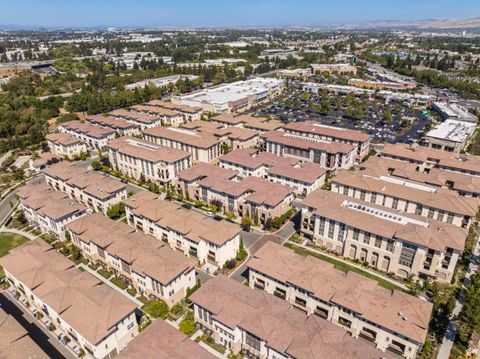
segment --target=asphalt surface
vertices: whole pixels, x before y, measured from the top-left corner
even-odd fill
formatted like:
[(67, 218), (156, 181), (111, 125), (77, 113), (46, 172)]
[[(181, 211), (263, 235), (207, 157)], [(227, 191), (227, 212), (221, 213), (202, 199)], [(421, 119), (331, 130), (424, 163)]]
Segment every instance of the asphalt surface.
[(68, 358), (66, 359), (75, 358), (63, 346), (47, 333), (46, 329), (41, 328), (34, 323), (34, 319), (30, 315), (23, 312), (17, 305), (13, 303), (5, 292), (0, 292), (0, 305), (4, 311), (14, 317), (18, 323), (28, 331), (28, 334), (43, 351), (51, 358)]

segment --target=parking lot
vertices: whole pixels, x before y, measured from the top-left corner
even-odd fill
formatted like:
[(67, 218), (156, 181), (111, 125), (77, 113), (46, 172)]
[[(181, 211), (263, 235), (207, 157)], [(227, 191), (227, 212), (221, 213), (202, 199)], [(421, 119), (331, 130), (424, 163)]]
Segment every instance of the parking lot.
[(289, 122), (295, 121), (316, 120), (323, 124), (358, 130), (371, 134), (374, 142), (383, 142), (394, 143), (398, 142), (413, 143), (423, 134), (428, 118), (423, 115), (421, 111), (398, 104), (387, 104), (378, 99), (356, 98), (352, 96), (315, 94), (294, 89), (286, 91), (284, 95), (252, 111), (252, 115), (270, 117)]

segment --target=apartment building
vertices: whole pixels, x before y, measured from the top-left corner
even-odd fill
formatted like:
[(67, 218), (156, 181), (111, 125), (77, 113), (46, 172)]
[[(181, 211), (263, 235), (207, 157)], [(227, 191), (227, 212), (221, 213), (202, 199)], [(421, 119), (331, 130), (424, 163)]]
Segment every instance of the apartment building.
[(414, 163), (418, 165), (421, 172), (427, 172), (432, 168), (434, 168), (476, 176), (480, 176), (480, 156), (469, 155), (437, 150), (416, 145), (410, 146), (398, 143), (399, 144), (388, 144), (379, 152), (379, 156), (406, 162)]
[(64, 238), (65, 226), (68, 223), (87, 214), (87, 207), (69, 198), (67, 194), (56, 191), (44, 182), (40, 184), (29, 184), (20, 188), (17, 192), (20, 202), (20, 208), (23, 212), (29, 223), (37, 227), (43, 232), (52, 234), (62, 239)]
[(134, 228), (122, 222), (116, 222), (98, 213), (83, 217), (76, 221), (69, 223), (67, 227), (73, 244), (80, 249), (83, 255), (94, 262), (100, 263), (104, 267), (113, 272), (118, 276), (125, 278), (133, 285), (138, 292), (149, 298), (157, 298), (165, 301), (170, 306), (185, 298), (187, 289), (196, 285), (195, 272), (195, 261), (182, 255), (155, 238), (136, 231)]
[(83, 204), (96, 212), (101, 212), (106, 214), (109, 208), (127, 198), (127, 185), (118, 180), (103, 174), (80, 167), (68, 162), (62, 162), (54, 164), (43, 170), (46, 182), (54, 189), (66, 193), (71, 198)]
[(311, 238), (316, 244), (345, 257), (360, 260), (379, 270), (402, 277), (427, 278), (450, 282), (453, 276), (456, 264), (464, 248), (467, 230), (454, 225), (425, 218), (398, 210), (388, 209), (368, 202), (327, 191), (318, 190), (309, 195), (302, 203), (302, 221), (301, 230), (304, 235)]
[(8, 282), (17, 291), (34, 307), (54, 324), (58, 331), (72, 340), (89, 355), (97, 359), (112, 358), (125, 347), (138, 333), (138, 327), (135, 314), (136, 304), (128, 298), (106, 285), (89, 273), (81, 271), (75, 267), (74, 263), (59, 253), (51, 246), (41, 239), (35, 239), (13, 250), (0, 260)]
[(260, 249), (248, 263), (250, 288), (261, 289), (270, 294), (282, 299), (311, 316), (324, 319), (348, 331), (353, 338), (373, 342), (377, 349), (409, 359), (414, 359), (421, 350), (427, 337), (429, 323), (433, 307), (431, 303), (400, 291), (388, 290), (379, 286), (377, 281), (362, 276), (353, 272), (345, 272), (335, 269), (334, 265), (310, 256), (301, 256), (287, 248), (269, 241)]
[(155, 127), (143, 130), (143, 136), (145, 140), (163, 146), (181, 150), (189, 152), (192, 157), (192, 161), (209, 162), (214, 160), (221, 155), (222, 151), (221, 152), (222, 140), (211, 135), (186, 129), (169, 127)]
[(120, 359), (137, 359), (139, 358), (150, 359), (154, 358), (159, 359), (173, 359), (178, 358), (201, 359), (215, 359), (215, 356), (177, 329), (163, 320), (155, 320), (143, 331), (131, 341), (126, 349), (122, 351), (118, 357)]
[(401, 210), (405, 212), (467, 228), (478, 212), (480, 203), (479, 199), (461, 196), (450, 190), (417, 183), (411, 181), (385, 176), (376, 177), (359, 172), (343, 171), (331, 180), (331, 191), (389, 208)]
[(71, 135), (67, 133), (54, 133), (45, 135), (50, 151), (55, 155), (65, 157), (72, 158), (83, 153), (87, 153), (87, 148), (85, 144), (78, 138)]
[(308, 162), (303, 162), (293, 158), (280, 157), (270, 152), (259, 152), (255, 149), (250, 148), (246, 149), (235, 150), (219, 158), (219, 167), (236, 171), (243, 177), (253, 176), (266, 179), (272, 182), (277, 183), (291, 187), (297, 195), (306, 195), (319, 188), (324, 184), (327, 171), (320, 166), (316, 164)]
[(110, 112), (109, 114), (111, 117), (120, 118), (137, 125), (142, 130), (148, 128), (157, 126), (161, 126), (161, 117), (159, 116), (142, 113), (126, 110), (128, 109), (118, 109)]
[(213, 136), (221, 140), (222, 144), (232, 150), (253, 147), (258, 147), (260, 138), (260, 132), (240, 127), (225, 127), (221, 124), (210, 121), (197, 121), (197, 122), (185, 124), (182, 128)]
[(35, 157), (37, 158), (33, 158), (33, 157), (29, 159), (29, 170), (33, 172), (39, 172), (48, 166), (54, 163), (58, 163), (64, 159), (60, 156), (56, 155), (51, 152), (42, 152)]
[(196, 121), (201, 119), (202, 113), (203, 112), (201, 107), (195, 107), (184, 105), (178, 104), (174, 104), (174, 103), (161, 100), (153, 100), (146, 103), (145, 105), (158, 107), (168, 109), (180, 113), (185, 121), (192, 122)]
[(140, 127), (136, 124), (123, 119), (111, 116), (97, 115), (86, 116), (86, 122), (106, 128), (112, 130), (117, 134), (121, 136), (125, 136), (140, 135)]
[(234, 353), (240, 353), (247, 357), (254, 357), (262, 359), (287, 359), (291, 358), (304, 359), (327, 359), (331, 358), (344, 359), (379, 359), (389, 357), (372, 346), (354, 339), (344, 330), (322, 318), (312, 315), (308, 316), (283, 300), (263, 291), (253, 290), (234, 280), (221, 276), (217, 276), (206, 283), (189, 298), (193, 301), (195, 323), (205, 332), (211, 335), (215, 342), (224, 346)]
[(375, 156), (370, 158), (361, 165), (361, 169), (363, 173), (371, 174), (375, 177), (386, 176), (403, 179), (436, 187), (441, 188), (449, 189), (456, 192), (461, 196), (480, 198), (480, 177), (436, 168), (428, 169), (428, 172), (421, 172), (417, 164), (395, 160), (385, 157), (381, 157)]
[(290, 209), (294, 198), (294, 191), (289, 187), (260, 178), (254, 177), (249, 177), (242, 179), (238, 179), (238, 172), (203, 163), (199, 163), (179, 173), (177, 183), (177, 190), (185, 196), (195, 200), (200, 200), (208, 204), (215, 204), (219, 211), (232, 213), (240, 217), (249, 216), (253, 219), (258, 218), (259, 223), (264, 224), (267, 219), (279, 216)]
[(315, 140), (302, 137), (286, 133), (282, 131), (271, 131), (261, 135), (261, 147), (263, 151), (270, 152), (279, 156), (293, 158), (317, 164), (324, 168), (334, 171), (338, 169), (347, 169), (353, 166), (356, 155), (356, 150), (354, 146), (344, 143)]
[(88, 147), (99, 150), (103, 149), (107, 144), (107, 142), (115, 138), (115, 131), (108, 129), (95, 125), (88, 123), (82, 122), (77, 120), (73, 120), (61, 124), (58, 128), (61, 132), (66, 133), (78, 138), (85, 143)]
[(201, 263), (208, 262), (222, 268), (228, 260), (235, 258), (240, 245), (240, 230), (238, 226), (224, 220), (218, 221), (192, 210), (187, 209), (173, 202), (161, 200), (157, 194), (143, 191), (136, 194), (125, 201), (126, 214), (128, 223), (132, 226), (145, 233), (153, 236), (159, 240), (168, 244), (171, 248), (181, 252), (188, 257), (195, 258)]
[(254, 130), (260, 132), (264, 132), (273, 131), (281, 128), (283, 125), (280, 121), (259, 117), (254, 117), (250, 115), (244, 114), (230, 114), (226, 113), (224, 114), (220, 114), (212, 117), (210, 121), (222, 124), (229, 127), (237, 127), (249, 129)]
[(157, 107), (158, 106), (138, 105), (133, 105), (130, 109), (139, 113), (147, 114), (156, 116), (160, 117), (163, 126), (169, 126), (178, 127), (185, 122), (182, 114), (176, 111), (171, 110), (167, 108)]
[(306, 121), (302, 122), (292, 122), (282, 127), (282, 130), (286, 133), (308, 139), (312, 139), (318, 141), (325, 141), (343, 143), (349, 144), (355, 147), (356, 159), (359, 161), (368, 154), (370, 146), (371, 136), (360, 131), (325, 125), (323, 125), (319, 122), (315, 121)]
[(132, 137), (122, 137), (111, 141), (107, 144), (109, 160), (112, 167), (118, 170), (125, 175), (138, 180), (143, 176), (145, 180), (149, 180), (163, 185), (168, 183), (175, 179), (179, 172), (191, 166), (191, 155), (186, 151), (156, 144)]

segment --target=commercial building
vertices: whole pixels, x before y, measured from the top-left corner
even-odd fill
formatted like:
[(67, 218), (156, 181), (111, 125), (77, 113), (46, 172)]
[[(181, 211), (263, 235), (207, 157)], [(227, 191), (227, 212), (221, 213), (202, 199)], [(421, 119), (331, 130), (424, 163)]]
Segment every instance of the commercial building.
[(476, 130), (476, 123), (448, 119), (438, 125), (433, 129), (427, 132), (422, 140), (422, 144), (433, 149), (459, 153), (467, 144), (470, 138)]
[(383, 90), (387, 89), (394, 90), (411, 90), (416, 88), (416, 83), (412, 82), (400, 81), (396, 82), (388, 81), (378, 81), (358, 79), (348, 79), (348, 85), (376, 90)]
[(184, 121), (193, 122), (201, 119), (202, 113), (202, 107), (195, 107), (184, 105), (174, 104), (174, 103), (161, 100), (153, 100), (146, 103), (146, 105), (159, 107), (171, 110), (180, 113), (183, 117)]
[(157, 115), (153, 115), (144, 113), (140, 113), (135, 111), (131, 111), (124, 109), (119, 109), (112, 111), (108, 114), (112, 117), (124, 119), (129, 122), (130, 122), (139, 126), (141, 130), (148, 128), (157, 126), (161, 126), (161, 117)]
[(89, 273), (81, 271), (75, 267), (74, 263), (59, 253), (52, 247), (41, 239), (35, 239), (13, 250), (0, 260), (8, 282), (34, 307), (52, 322), (58, 330), (83, 349), (85, 353), (99, 359), (113, 357), (124, 348), (139, 333), (135, 314), (136, 304), (123, 295), (106, 285)]
[(279, 156), (292, 158), (317, 164), (329, 170), (346, 169), (353, 166), (356, 155), (356, 148), (352, 145), (344, 143), (335, 142), (313, 139), (308, 139), (304, 137), (291, 134), (281, 131), (271, 131), (261, 135), (262, 144), (260, 148), (264, 151), (270, 152)]
[(20, 207), (29, 223), (37, 227), (43, 232), (50, 233), (62, 239), (64, 238), (65, 226), (68, 223), (78, 218), (87, 214), (87, 207), (69, 198), (66, 193), (58, 192), (45, 183), (39, 184), (29, 184), (20, 188), (17, 192), (20, 202)]
[(85, 205), (94, 211), (106, 214), (109, 208), (127, 198), (127, 185), (118, 180), (103, 174), (80, 167), (68, 162), (62, 162), (54, 164), (43, 170), (46, 182), (54, 189), (66, 193), (71, 198)]
[(178, 112), (169, 109), (156, 106), (142, 105), (133, 105), (130, 109), (137, 112), (141, 114), (146, 114), (155, 116), (160, 117), (162, 126), (169, 126), (178, 127), (185, 122), (183, 115)]
[(89, 147), (99, 150), (103, 149), (106, 146), (107, 142), (115, 138), (115, 131), (91, 124), (75, 120), (63, 123), (57, 128), (62, 132), (70, 134), (78, 138), (82, 141)]
[(182, 252), (185, 256), (197, 259), (201, 263), (211, 263), (221, 268), (229, 260), (235, 258), (240, 245), (240, 230), (238, 226), (227, 221), (218, 221), (192, 210), (187, 209), (173, 202), (161, 200), (158, 195), (148, 192), (139, 192), (125, 201), (127, 221), (132, 226), (168, 244), (171, 248)]
[(457, 226), (392, 209), (388, 209), (378, 205), (328, 191), (317, 190), (308, 196), (301, 204), (302, 212), (301, 232), (314, 240), (315, 244), (326, 248), (346, 257), (360, 260), (379, 270), (404, 278), (430, 278), (450, 282), (453, 276), (456, 264), (464, 248), (467, 230)]
[(139, 232), (125, 223), (111, 220), (98, 213), (83, 217), (68, 224), (67, 227), (73, 244), (79, 248), (85, 257), (100, 264), (117, 275), (128, 280), (138, 292), (147, 297), (162, 299), (170, 306), (185, 298), (187, 289), (196, 285), (195, 272), (195, 261), (176, 252), (162, 242), (152, 237)]
[(71, 135), (67, 133), (52, 133), (45, 136), (50, 150), (54, 155), (71, 158), (87, 152), (87, 148), (85, 144), (78, 138)]
[(143, 130), (143, 136), (145, 140), (162, 146), (189, 152), (192, 157), (192, 161), (208, 162), (212, 161), (221, 155), (221, 149), (222, 141), (212, 135), (181, 128), (163, 127), (155, 127)]
[(306, 195), (322, 186), (325, 182), (326, 170), (316, 164), (308, 162), (304, 162), (291, 158), (280, 157), (268, 152), (259, 152), (255, 149), (244, 149), (233, 151), (219, 158), (219, 167), (236, 171), (243, 177), (253, 176), (265, 179), (275, 183), (286, 185), (294, 189), (295, 193), (299, 195)]
[(320, 141), (326, 141), (350, 144), (355, 147), (356, 153), (356, 159), (360, 160), (368, 154), (371, 140), (371, 136), (360, 131), (325, 125), (323, 125), (316, 121), (304, 121), (302, 122), (292, 122), (282, 127), (282, 131), (288, 134), (301, 137), (309, 140)]
[(217, 276), (206, 283), (189, 298), (193, 301), (195, 321), (204, 331), (211, 335), (216, 343), (223, 345), (234, 353), (241, 353), (246, 356), (264, 359), (271, 358), (286, 359), (290, 358), (305, 359), (327, 359), (331, 358), (342, 359), (380, 359), (388, 356), (369, 345), (353, 339), (346, 331), (320, 317), (306, 314), (294, 308), (290, 304), (283, 300), (263, 291), (251, 289), (231, 279), (221, 276)]
[(130, 90), (134, 90), (137, 88), (143, 88), (147, 86), (153, 86), (161, 88), (164, 88), (169, 86), (174, 85), (180, 80), (184, 81), (188, 79), (189, 81), (193, 81), (198, 78), (198, 76), (192, 75), (186, 75), (181, 74), (177, 75), (173, 75), (159, 78), (154, 78), (125, 85), (125, 89)]
[(207, 89), (181, 96), (172, 96), (172, 103), (202, 108), (203, 112), (214, 113), (223, 113), (238, 112), (250, 109), (252, 107), (268, 101), (282, 92), (284, 87), (284, 80), (272, 78), (264, 78), (258, 77), (249, 80), (220, 85), (216, 87)]
[(290, 209), (294, 198), (294, 191), (290, 187), (268, 181), (264, 179), (255, 177), (249, 177), (242, 179), (238, 179), (238, 172), (203, 163), (199, 163), (179, 173), (177, 183), (177, 190), (184, 195), (194, 200), (200, 200), (207, 204), (216, 204), (218, 211), (235, 214), (240, 217), (248, 215), (253, 219), (257, 219), (259, 224), (264, 224), (268, 218), (273, 218), (281, 215)]
[(160, 184), (165, 184), (170, 182), (177, 177), (178, 172), (190, 167), (192, 163), (191, 156), (188, 152), (178, 149), (159, 145), (136, 138), (132, 137), (122, 137), (108, 142), (107, 146), (108, 150), (109, 162), (113, 168), (132, 178), (137, 179), (143, 178)]
[(216, 357), (187, 336), (163, 320), (156, 320), (131, 341), (126, 349), (119, 354), (118, 359), (136, 359), (140, 358), (147, 359), (174, 359), (178, 358), (201, 359), (215, 359)]
[(386, 351), (410, 359), (416, 358), (426, 339), (433, 305), (426, 301), (405, 293), (380, 287), (377, 281), (367, 278), (353, 272), (346, 273), (335, 268), (333, 264), (323, 261), (311, 256), (301, 256), (287, 248), (272, 242), (268, 242), (256, 252), (248, 263), (250, 288), (261, 289), (286, 301), (294, 307), (306, 312), (307, 314), (322, 318), (350, 332), (353, 338), (359, 338), (373, 343), (380, 351)]
[(121, 136), (138, 135), (140, 134), (140, 127), (134, 123), (118, 118), (110, 116), (96, 115), (86, 116), (86, 121), (89, 123), (113, 130), (116, 133)]
[(216, 115), (211, 118), (210, 121), (222, 124), (228, 126), (239, 127), (254, 130), (260, 132), (264, 132), (276, 130), (282, 127), (283, 125), (280, 121), (274, 120), (270, 120), (266, 118), (258, 117), (254, 117), (250, 115), (246, 114), (228, 114), (224, 114)]
[(456, 103), (442, 102), (436, 101), (432, 103), (432, 108), (439, 113), (443, 120), (455, 120), (464, 122), (468, 122), (476, 124), (478, 120), (476, 116), (472, 114), (464, 107)]
[(359, 172), (343, 171), (332, 179), (331, 186), (332, 191), (388, 208), (397, 209), (409, 213), (467, 228), (479, 210), (480, 200), (478, 199), (461, 196), (450, 190), (412, 182), (407, 180), (384, 176), (377, 177)]
[(325, 73), (325, 72), (330, 73), (340, 73), (338, 74), (350, 73), (355, 75), (357, 72), (357, 68), (349, 63), (340, 63), (336, 64), (312, 64), (310, 65), (314, 74)]

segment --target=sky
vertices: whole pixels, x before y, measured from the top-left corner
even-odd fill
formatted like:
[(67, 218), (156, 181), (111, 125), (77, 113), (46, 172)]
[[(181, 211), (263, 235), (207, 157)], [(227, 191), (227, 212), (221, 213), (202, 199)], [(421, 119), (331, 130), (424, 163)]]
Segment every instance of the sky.
[(240, 26), (283, 26), (302, 25), (309, 26), (381, 20), (414, 20), (447, 18), (458, 19), (480, 16), (480, 0), (134, 0), (0, 0), (0, 26), (11, 25), (30, 27), (35, 26), (62, 27), (102, 27), (106, 26), (127, 27), (157, 27), (208, 26), (217, 27)]

